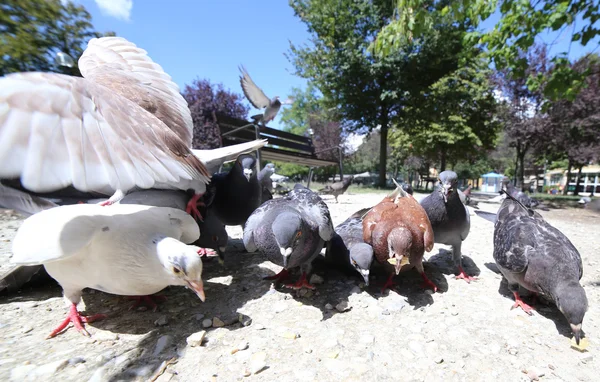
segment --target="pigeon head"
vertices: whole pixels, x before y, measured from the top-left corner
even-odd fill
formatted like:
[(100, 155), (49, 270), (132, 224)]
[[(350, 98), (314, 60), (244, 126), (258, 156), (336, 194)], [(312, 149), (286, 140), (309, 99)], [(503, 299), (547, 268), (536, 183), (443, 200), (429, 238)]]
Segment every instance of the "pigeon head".
[(558, 287), (556, 292), (555, 301), (557, 306), (567, 319), (571, 327), (577, 344), (579, 344), (581, 338), (582, 332), (581, 328), (583, 319), (588, 307), (588, 303), (585, 291), (578, 282), (571, 282), (566, 285)]
[(410, 251), (412, 244), (412, 233), (407, 227), (401, 226), (393, 228), (390, 232), (387, 239), (388, 245), (388, 254), (390, 259), (395, 259), (395, 269), (397, 275), (403, 266), (409, 263), (410, 255)]
[(364, 279), (366, 285), (369, 286), (369, 277), (370, 269), (373, 259), (373, 248), (369, 245), (365, 243), (360, 243), (353, 245), (349, 252), (350, 260), (352, 265), (361, 275)]
[(446, 203), (450, 194), (451, 196), (453, 192), (456, 192), (457, 186), (457, 181), (458, 181), (456, 172), (450, 171), (444, 171), (439, 174), (440, 191)]
[(237, 157), (236, 165), (240, 166), (241, 171), (249, 182), (254, 173), (254, 171), (256, 160), (252, 155), (244, 154)]
[(173, 280), (173, 285), (183, 285), (193, 290), (202, 301), (206, 300), (201, 277), (203, 269), (203, 264), (199, 253), (214, 254), (214, 250), (206, 249), (191, 245), (187, 245), (173, 238), (163, 238), (157, 242), (157, 252), (160, 260), (167, 273)]
[(272, 175), (275, 171), (275, 165), (272, 163), (268, 163), (265, 165), (265, 169), (266, 169), (268, 173)]
[(301, 217), (296, 213), (289, 211), (280, 213), (275, 219), (272, 224), (272, 229), (274, 236), (283, 258), (284, 267), (287, 268), (289, 259), (294, 250), (297, 246), (304, 234), (303, 229), (303, 223)]

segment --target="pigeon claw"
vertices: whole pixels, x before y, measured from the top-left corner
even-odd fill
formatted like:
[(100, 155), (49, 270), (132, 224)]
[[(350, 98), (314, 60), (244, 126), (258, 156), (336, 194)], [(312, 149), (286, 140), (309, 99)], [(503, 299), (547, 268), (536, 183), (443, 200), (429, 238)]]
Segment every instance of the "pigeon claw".
[(312, 290), (316, 289), (314, 285), (310, 284), (308, 280), (307, 281), (307, 276), (305, 272), (303, 272), (300, 279), (295, 283), (291, 284), (286, 284), (285, 286), (289, 288), (296, 289), (306, 288)]
[(194, 218), (203, 222), (204, 221), (202, 216), (198, 208), (198, 206), (205, 207), (205, 203), (199, 200), (202, 196), (202, 194), (194, 194), (190, 200), (189, 201), (186, 208), (186, 213), (190, 214)]
[(423, 282), (422, 287), (426, 289), (428, 288), (432, 288), (435, 294), (436, 293), (438, 288), (437, 285), (430, 280), (425, 274), (426, 273), (422, 273), (421, 275), (423, 279)]
[[(101, 206), (109, 206), (113, 204), (113, 202), (109, 200), (105, 200), (107, 201), (101, 202), (98, 204)], [(79, 202), (79, 204), (83, 204), (83, 202)]]
[(277, 282), (283, 281), (289, 277), (289, 271), (285, 268), (275, 275), (262, 278), (265, 280), (274, 280)]
[(157, 302), (163, 302), (167, 300), (166, 296), (156, 295), (150, 295), (146, 296), (129, 296), (128, 299), (136, 301), (132, 304), (128, 310), (132, 310), (140, 305), (144, 305), (152, 309), (153, 312), (156, 312), (158, 308)]
[(464, 279), (466, 282), (470, 284), (471, 281), (475, 281), (478, 279), (475, 277), (467, 275), (462, 267), (459, 267), (459, 274), (454, 278), (457, 279)]
[(513, 292), (515, 298), (515, 302), (511, 309), (512, 310), (518, 307), (521, 307), (524, 312), (531, 316), (533, 315), (533, 310), (535, 310), (534, 308), (528, 305), (524, 302), (521, 299), (518, 293), (519, 292)]
[(90, 316), (84, 316), (80, 314), (77, 310), (76, 304), (73, 303), (64, 321), (55, 329), (50, 333), (46, 339), (49, 339), (54, 337), (63, 331), (69, 324), (69, 323), (73, 323), (73, 325), (81, 334), (85, 336), (90, 337), (89, 333), (83, 326), (84, 323), (89, 323), (106, 318), (106, 315), (102, 314), (98, 314)]
[(395, 286), (399, 285), (393, 281), (393, 279), (395, 275), (393, 273), (391, 274), (390, 274), (388, 278), (384, 284), (381, 289), (381, 294), (383, 294), (386, 290), (387, 289), (393, 290)]

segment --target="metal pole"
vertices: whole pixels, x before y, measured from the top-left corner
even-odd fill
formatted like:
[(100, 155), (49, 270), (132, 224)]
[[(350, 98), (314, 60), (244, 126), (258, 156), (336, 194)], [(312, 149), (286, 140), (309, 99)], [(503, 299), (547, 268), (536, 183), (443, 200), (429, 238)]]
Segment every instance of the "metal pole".
[(309, 167), (309, 173), (308, 177), (307, 186), (305, 187), (310, 188), (310, 185), (313, 174), (314, 167)]
[(344, 180), (343, 169), (343, 147), (340, 145), (339, 147), (338, 145), (339, 161), (340, 179), (342, 181)]
[[(261, 158), (260, 149), (257, 149), (256, 152), (256, 159), (257, 174), (260, 172), (261, 168)], [(254, 125), (255, 129), (255, 135), (257, 140), (261, 139), (260, 138), (260, 126), (258, 125)]]

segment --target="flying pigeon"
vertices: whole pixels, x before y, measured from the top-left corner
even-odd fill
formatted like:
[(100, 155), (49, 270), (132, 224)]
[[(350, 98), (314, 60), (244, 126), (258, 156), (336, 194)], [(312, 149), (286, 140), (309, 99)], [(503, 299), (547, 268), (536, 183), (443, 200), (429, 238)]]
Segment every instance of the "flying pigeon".
[(191, 288), (203, 302), (205, 298), (202, 278), (202, 262), (199, 255), (204, 249), (186, 244), (197, 240), (200, 234), (198, 226), (192, 217), (179, 209), (117, 204), (107, 208), (94, 204), (82, 204), (56, 207), (37, 213), (24, 221), (13, 241), (13, 255), (11, 263), (30, 265), (44, 264), (47, 272), (63, 287), (65, 298), (70, 307), (67, 317), (48, 337), (53, 337), (59, 333), (71, 322), (83, 334), (89, 336), (82, 324), (104, 317), (100, 315), (88, 317), (81, 316), (77, 309), (84, 288), (91, 288), (118, 295), (145, 296), (153, 294), (170, 285), (179, 285)]
[(364, 242), (363, 235), (363, 226), (362, 217), (369, 209), (364, 209), (352, 215), (342, 223), (335, 227), (335, 233), (327, 250), (325, 256), (328, 262), (344, 267), (348, 269), (353, 269), (359, 273), (364, 280), (366, 285), (369, 285), (369, 279), (370, 269), (373, 259), (373, 248), (368, 244)]
[(336, 203), (338, 203), (338, 196), (344, 193), (349, 187), (353, 180), (354, 176), (350, 176), (343, 179), (343, 181), (336, 182), (332, 184), (327, 186), (319, 191), (320, 194), (327, 194), (335, 196)]
[(255, 209), (261, 205), (262, 201), (262, 188), (259, 182), (255, 169), (255, 165), (256, 161), (255, 157), (249, 154), (243, 154), (238, 157), (233, 167), (227, 172), (215, 174), (212, 179), (211, 185), (215, 190), (214, 198), (209, 207), (212, 209), (216, 217), (224, 224), (230, 226), (243, 225)]
[(187, 103), (181, 95), (177, 86), (158, 64), (154, 63), (143, 49), (121, 37), (92, 38), (78, 62), (78, 66), (84, 78), (52, 73), (31, 72), (9, 74), (0, 79), (0, 179), (20, 178), (25, 189), (34, 192), (49, 192), (59, 190), (70, 185), (83, 192), (94, 191), (112, 196), (103, 205), (114, 204), (135, 187), (141, 188), (194, 189), (194, 194), (185, 210), (198, 215), (197, 204), (211, 176), (207, 168), (191, 151), (193, 122)]
[(458, 279), (463, 279), (469, 283), (476, 278), (466, 274), (462, 268), (461, 253), (462, 242), (467, 238), (470, 230), (470, 218), (468, 210), (461, 200), (458, 192), (457, 183), (457, 174), (452, 171), (443, 171), (439, 176), (439, 188), (422, 200), (421, 204), (425, 210), (433, 228), (435, 242), (452, 246), (454, 264), (458, 267), (459, 273), (456, 277)]
[(363, 234), (364, 242), (371, 245), (374, 251), (376, 260), (384, 265), (389, 271), (389, 276), (381, 291), (394, 286), (393, 277), (403, 271), (415, 268), (423, 278), (424, 287), (430, 287), (437, 291), (437, 287), (426, 275), (423, 268), (422, 259), (425, 251), (431, 251), (434, 245), (432, 228), (426, 213), (412, 195), (406, 193), (401, 186), (396, 183), (396, 189), (368, 212), (363, 219)]
[(288, 276), (288, 270), (300, 266), (302, 273), (301, 277), (296, 283), (286, 285), (292, 288), (299, 289), (303, 287), (315, 289), (308, 281), (307, 276), (310, 272), (312, 260), (318, 256), (325, 243), (332, 239), (334, 231), (328, 207), (317, 194), (298, 184), (286, 196), (267, 201), (252, 213), (245, 225), (243, 240), (247, 252), (261, 251), (271, 262), (284, 267), (280, 273), (266, 279), (283, 280)]
[(281, 103), (279, 95), (269, 99), (264, 93), (254, 82), (243, 66), (238, 69), (241, 71), (240, 82), (243, 92), (246, 97), (255, 108), (260, 109), (265, 109), (263, 113), (250, 117), (257, 123), (261, 123), (264, 125), (273, 120), (276, 116), (282, 104), (285, 105), (289, 105), (293, 103), (293, 99), (288, 99), (282, 102)]
[(513, 308), (520, 307), (530, 315), (532, 308), (521, 300), (517, 288), (521, 286), (533, 292), (544, 295), (553, 301), (566, 318), (570, 325), (578, 345), (582, 335), (581, 326), (588, 304), (585, 291), (580, 283), (583, 272), (583, 264), (579, 252), (564, 234), (544, 220), (540, 214), (525, 206), (509, 193), (498, 210), (494, 233), (494, 248), (493, 257), (499, 269), (508, 282), (508, 287), (513, 293), (515, 300)]

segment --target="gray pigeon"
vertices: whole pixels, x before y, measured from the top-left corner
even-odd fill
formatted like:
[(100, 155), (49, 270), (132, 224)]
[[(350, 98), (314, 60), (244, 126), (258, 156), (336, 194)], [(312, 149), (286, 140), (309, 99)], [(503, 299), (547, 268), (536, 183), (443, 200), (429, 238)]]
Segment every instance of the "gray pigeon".
[(462, 242), (467, 238), (470, 230), (470, 217), (466, 206), (462, 203), (457, 187), (457, 174), (452, 171), (444, 171), (438, 175), (440, 184), (437, 190), (432, 193), (425, 198), (420, 203), (425, 210), (430, 221), (434, 232), (434, 242), (452, 246), (454, 264), (458, 267), (459, 273), (456, 277), (458, 279), (463, 279), (469, 283), (476, 278), (466, 274), (462, 268), (461, 253)]
[(499, 209), (494, 231), (494, 248), (493, 257), (499, 269), (508, 282), (509, 289), (513, 292), (515, 300), (514, 308), (518, 306), (531, 315), (531, 308), (521, 300), (518, 291), (519, 286), (547, 297), (553, 301), (566, 318), (570, 325), (578, 345), (582, 335), (581, 326), (588, 304), (585, 291), (579, 282), (583, 274), (583, 264), (579, 252), (564, 234), (544, 220), (540, 214), (526, 207), (509, 193)]
[(266, 96), (262, 89), (257, 86), (251, 78), (243, 66), (239, 68), (242, 75), (240, 77), (240, 83), (244, 94), (253, 106), (258, 109), (265, 109), (263, 113), (250, 117), (257, 123), (261, 123), (264, 125), (275, 118), (282, 104), (292, 104), (294, 100), (288, 99), (282, 102), (279, 100), (280, 96), (276, 96), (270, 99)]
[(325, 243), (332, 239), (334, 232), (328, 207), (317, 194), (298, 184), (284, 197), (270, 200), (266, 202), (252, 213), (245, 226), (243, 238), (245, 247), (248, 252), (254, 252), (259, 250), (272, 262), (285, 268), (274, 277), (267, 278), (280, 281), (287, 277), (289, 268), (301, 267), (302, 275), (298, 282), (286, 285), (292, 288), (299, 289), (303, 287), (314, 289), (307, 278), (312, 266), (311, 262), (321, 251)]
[(342, 267), (356, 270), (363, 278), (366, 285), (369, 285), (369, 277), (370, 269), (373, 259), (373, 248), (363, 240), (363, 227), (362, 216), (370, 209), (364, 209), (352, 215), (342, 223), (335, 227), (335, 233), (330, 245), (326, 252), (325, 258), (328, 262)]
[(348, 188), (352, 182), (354, 176), (350, 176), (343, 179), (343, 181), (337, 182), (327, 186), (319, 191), (320, 194), (327, 194), (335, 196), (336, 203), (338, 203), (338, 196), (344, 193)]
[(262, 190), (255, 169), (255, 165), (256, 161), (255, 157), (249, 154), (243, 154), (238, 157), (233, 166), (228, 172), (220, 173), (213, 175), (211, 183), (215, 191), (213, 202), (207, 204), (214, 212), (216, 217), (224, 224), (230, 226), (243, 225), (256, 208), (260, 206), (262, 202)]
[(536, 199), (530, 198), (528, 194), (522, 191), (519, 191), (511, 182), (510, 178), (504, 177), (502, 180), (502, 189), (515, 198), (521, 202), (525, 207), (530, 208), (535, 207), (540, 203)]
[(275, 165), (272, 163), (268, 163), (258, 174), (258, 180), (261, 185), (262, 189), (262, 203), (273, 198), (272, 194), (273, 190), (271, 175), (273, 175), (275, 171)]

